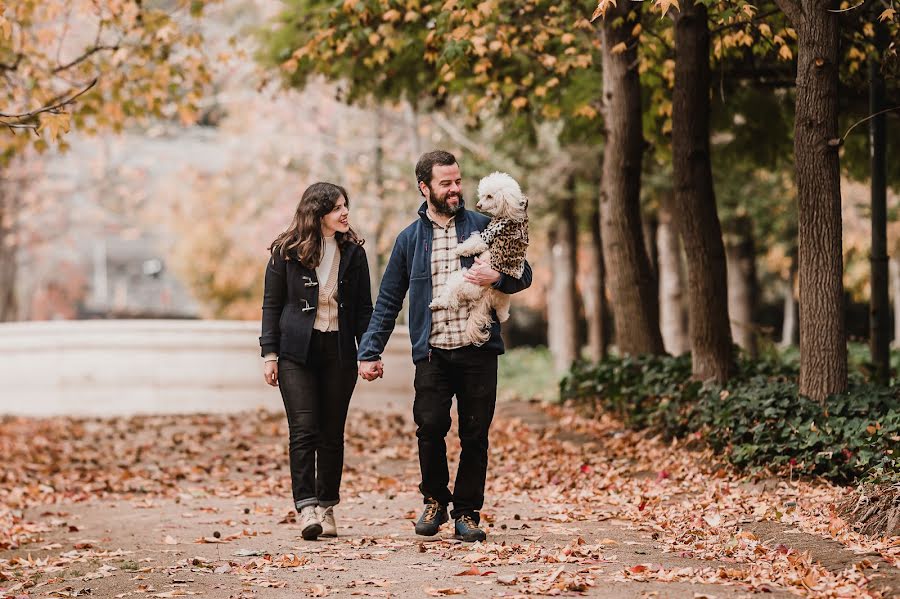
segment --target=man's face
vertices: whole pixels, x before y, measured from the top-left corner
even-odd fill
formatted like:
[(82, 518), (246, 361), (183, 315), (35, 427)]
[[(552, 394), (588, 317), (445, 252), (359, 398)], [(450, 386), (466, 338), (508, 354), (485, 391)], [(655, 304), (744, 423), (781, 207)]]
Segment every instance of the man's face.
[(432, 180), (430, 185), (420, 184), (423, 193), (432, 209), (435, 213), (450, 216), (454, 215), (459, 211), (463, 197), (461, 186), (461, 174), (458, 164), (444, 166), (435, 164), (432, 169)]

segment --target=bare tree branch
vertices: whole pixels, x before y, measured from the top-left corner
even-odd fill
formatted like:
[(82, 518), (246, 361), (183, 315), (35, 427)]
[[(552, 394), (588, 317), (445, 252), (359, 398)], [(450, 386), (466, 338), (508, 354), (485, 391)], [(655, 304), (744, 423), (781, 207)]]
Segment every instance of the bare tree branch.
[(98, 45), (94, 46), (80, 56), (65, 64), (58, 66), (51, 71), (53, 74), (57, 74), (79, 64), (98, 52), (106, 50), (118, 50), (119, 48), (118, 44), (113, 46), (105, 45)]
[(0, 70), (5, 71), (13, 71), (17, 70), (25, 55), (19, 52), (16, 56), (15, 62), (11, 64), (7, 63), (0, 63)]
[(757, 14), (747, 20), (737, 21), (733, 23), (723, 25), (711, 30), (710, 33), (713, 34), (721, 32), (730, 29), (740, 27), (747, 24), (764, 19), (777, 13), (777, 10), (773, 10)]
[(79, 97), (84, 94), (96, 85), (98, 78), (95, 78), (83, 89), (67, 99), (41, 108), (27, 113), (13, 114), (0, 113), (0, 118), (22, 120), (28, 119), (42, 113), (55, 111), (73, 102)]
[(798, 28), (802, 18), (802, 9), (798, 1), (799, 0), (775, 0), (775, 2), (778, 6), (785, 14), (791, 22), (794, 28)]
[(0, 119), (0, 124), (11, 129), (28, 129), (37, 130), (39, 126), (38, 124), (26, 123), (11, 123)]

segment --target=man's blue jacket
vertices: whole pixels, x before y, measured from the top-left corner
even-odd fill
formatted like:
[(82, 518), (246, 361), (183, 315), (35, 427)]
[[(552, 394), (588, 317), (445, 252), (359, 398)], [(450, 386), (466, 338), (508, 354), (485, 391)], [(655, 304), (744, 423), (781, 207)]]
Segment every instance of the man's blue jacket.
[[(432, 312), (429, 306), (432, 300), (431, 258), (433, 226), (426, 213), (427, 203), (423, 203), (418, 211), (419, 219), (403, 230), (398, 236), (383, 277), (375, 307), (367, 330), (360, 341), (357, 358), (361, 361), (379, 360), (393, 330), (405, 296), (409, 290), (408, 323), (412, 345), (412, 358), (414, 363), (428, 358), (429, 346), (428, 342), (432, 323)], [(460, 244), (475, 231), (484, 231), (490, 220), (488, 216), (475, 212), (466, 210), (463, 204), (455, 216), (456, 231)], [(522, 277), (517, 279), (501, 273), (500, 278), (493, 286), (506, 294), (516, 293), (529, 287), (532, 281), (532, 270), (527, 261)], [(500, 333), (500, 326), (495, 313), (489, 339), (481, 348), (501, 355), (504, 351), (504, 346)], [(462, 267), (471, 267), (474, 263), (474, 257), (461, 257)]]

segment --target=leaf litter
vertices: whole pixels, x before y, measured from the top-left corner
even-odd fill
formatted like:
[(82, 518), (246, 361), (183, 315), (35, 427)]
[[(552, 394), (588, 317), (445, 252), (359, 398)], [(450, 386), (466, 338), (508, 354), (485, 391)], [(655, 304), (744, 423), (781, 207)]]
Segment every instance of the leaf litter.
[[(213, 560), (201, 557), (183, 558), (164, 568), (150, 565), (127, 571), (111, 564), (134, 558), (133, 552), (104, 547), (104, 540), (82, 537), (48, 545), (44, 539), (81, 533), (67, 509), (84, 502), (129, 502), (137, 509), (153, 509), (163, 503), (213, 498), (254, 502), (243, 513), (270, 517), (275, 525), (297, 526), (293, 512), (280, 517), (263, 501), (283, 497), (289, 488), (283, 415), (264, 411), (232, 415), (148, 416), (104, 420), (77, 418), (32, 419), (7, 417), (0, 420), (0, 454), (7, 456), (4, 484), (0, 489), (0, 551), (0, 596), (81, 596), (87, 587), (72, 584), (74, 564), (95, 564), (77, 577), (83, 582), (123, 575), (198, 573), (234, 577), (242, 587), (284, 588), (289, 584), (280, 572), (347, 570), (333, 560), (387, 560), (394, 552), (407, 551), (440, 559), (457, 581), (495, 583), (497, 592), (524, 595), (582, 594), (604, 582), (680, 582), (734, 586), (749, 592), (785, 591), (805, 597), (880, 597), (870, 585), (873, 563), (865, 559), (841, 572), (832, 572), (815, 563), (810, 555), (759, 538), (749, 530), (751, 523), (771, 521), (838, 542), (855, 553), (874, 555), (895, 566), (900, 558), (899, 539), (870, 539), (850, 530), (832, 509), (847, 489), (816, 481), (780, 480), (761, 486), (717, 463), (711, 452), (688, 451), (689, 439), (670, 443), (627, 430), (612, 418), (585, 419), (564, 407), (550, 407), (545, 427), (534, 427), (514, 418), (494, 420), (487, 494), (490, 505), (515, 507), (530, 523), (486, 510), (483, 516), (492, 540), (505, 530), (530, 531), (518, 539), (467, 545), (447, 540), (421, 542), (408, 533), (406, 520), (418, 514), (360, 519), (359, 524), (384, 528), (385, 536), (345, 536), (323, 547), (276, 554), (245, 548)], [(402, 415), (350, 412), (345, 451), (376, 464), (386, 460), (409, 466), (417, 461), (412, 424)], [(638, 542), (584, 538), (577, 525), (600, 522), (649, 537), (647, 547), (701, 564), (670, 568), (658, 563), (634, 563), (623, 556), (622, 546)], [(387, 476), (375, 468), (348, 465), (343, 481), (346, 494), (389, 496), (414, 489), (416, 476)], [(219, 545), (271, 533), (249, 529), (250, 521), (227, 519), (216, 523), (240, 531), (211, 533), (189, 541), (167, 533), (154, 542), (177, 549), (197, 543)], [(360, 595), (387, 596), (393, 582), (386, 578), (356, 581), (349, 589)], [(140, 582), (134, 592), (146, 596), (184, 596), (195, 593), (184, 587), (162, 592)], [(466, 586), (428, 586), (421, 590), (431, 596), (467, 594)], [(297, 586), (307, 597), (339, 594), (331, 585)], [(221, 507), (205, 506), (182, 513), (184, 519), (221, 512)], [(451, 455), (458, 454), (459, 444), (452, 433), (448, 440)], [(562, 544), (543, 540), (562, 533), (571, 540)], [(59, 554), (36, 558), (31, 554), (40, 547)], [(424, 561), (413, 569), (432, 570), (436, 566)], [(41, 510), (37, 522), (24, 517), (35, 510)], [(403, 522), (403, 535), (396, 536), (397, 522)], [(566, 441), (576, 435), (587, 442)]]

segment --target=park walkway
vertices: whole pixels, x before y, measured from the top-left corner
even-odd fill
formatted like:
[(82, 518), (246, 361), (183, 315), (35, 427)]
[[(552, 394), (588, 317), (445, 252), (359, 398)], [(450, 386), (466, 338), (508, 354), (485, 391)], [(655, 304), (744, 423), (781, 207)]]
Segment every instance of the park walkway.
[(302, 542), (290, 507), (284, 419), (279, 411), (260, 411), (208, 416), (140, 416), (110, 420), (61, 418), (0, 420), (0, 590), (0, 597), (204, 597), (226, 599), (320, 597), (427, 597), (431, 596), (516, 597), (543, 595), (606, 597), (846, 597), (891, 596), (888, 585), (898, 588), (898, 572), (884, 561), (897, 561), (900, 547), (856, 538), (828, 510), (842, 489), (774, 479), (745, 480), (716, 465), (712, 456), (622, 430), (614, 420), (584, 420), (569, 410), (522, 402), (501, 403), (493, 428), (487, 505), (488, 543), (471, 545), (454, 542), (449, 525), (432, 540), (415, 536), (412, 524), (421, 506), (415, 490), (418, 474), (413, 425), (405, 410), (353, 409), (348, 426), (344, 501), (337, 511), (343, 536), (331, 541)]

